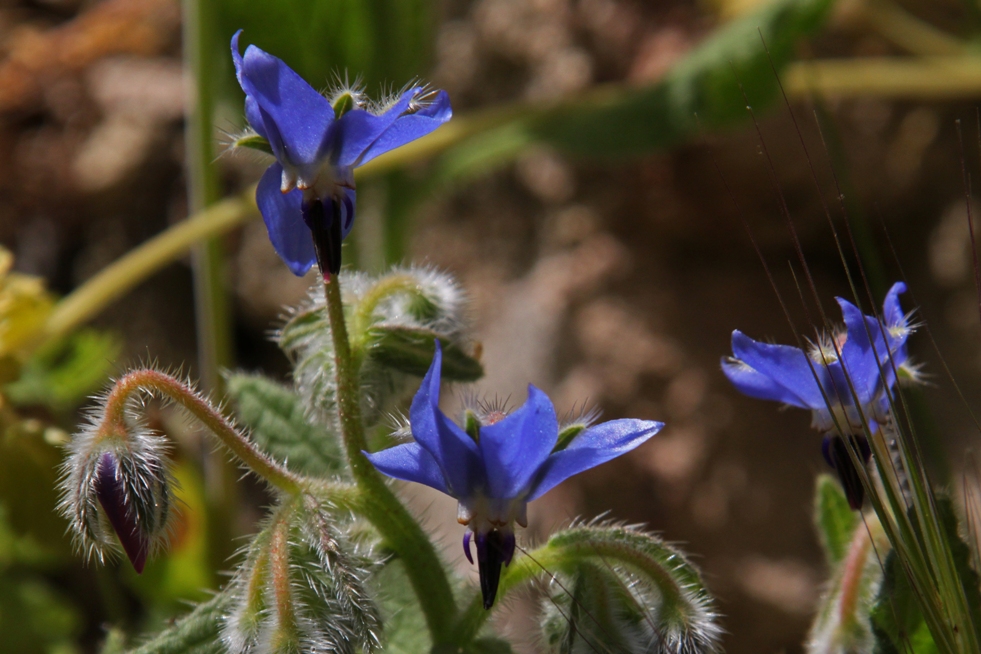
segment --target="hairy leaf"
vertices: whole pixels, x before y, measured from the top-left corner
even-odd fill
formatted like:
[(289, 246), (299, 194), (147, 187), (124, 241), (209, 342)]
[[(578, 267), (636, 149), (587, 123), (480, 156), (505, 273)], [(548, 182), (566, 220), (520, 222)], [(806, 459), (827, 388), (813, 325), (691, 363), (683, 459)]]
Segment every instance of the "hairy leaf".
[(309, 420), (302, 400), (294, 391), (265, 377), (259, 375), (233, 374), (227, 377), (228, 393), (234, 401), (237, 419), (250, 430), (253, 440), (264, 450), (293, 469), (306, 475), (324, 477), (333, 476), (345, 470), (346, 465), (341, 445), (336, 436), (326, 427), (314, 424)]
[(219, 638), (219, 630), (222, 617), (231, 607), (231, 596), (227, 591), (223, 591), (208, 601), (198, 605), (192, 612), (181, 618), (172, 626), (153, 637), (145, 643), (131, 651), (131, 654), (224, 654), (225, 649)]

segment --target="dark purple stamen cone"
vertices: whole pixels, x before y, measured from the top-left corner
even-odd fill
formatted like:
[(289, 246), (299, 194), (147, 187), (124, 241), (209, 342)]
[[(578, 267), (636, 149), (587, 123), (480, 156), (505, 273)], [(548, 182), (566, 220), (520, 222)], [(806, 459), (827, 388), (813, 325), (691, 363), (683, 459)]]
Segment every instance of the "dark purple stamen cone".
[(98, 466), (95, 487), (97, 497), (126, 554), (137, 573), (142, 573), (149, 552), (149, 540), (142, 535), (133, 513), (126, 504), (122, 481), (117, 474), (117, 463), (114, 456), (107, 452), (101, 456)]
[(341, 254), (342, 232), (340, 203), (333, 201), (329, 201), (329, 207), (325, 207), (324, 203), (318, 199), (304, 204), (302, 208), (304, 221), (311, 230), (319, 269), (325, 279), (339, 272), (341, 265)]
[[(828, 435), (823, 441), (822, 448), (826, 461), (835, 469), (850, 506), (855, 511), (861, 510), (864, 500), (864, 488), (859, 471), (855, 467), (844, 439), (836, 435), (832, 436)], [(867, 464), (872, 452), (864, 436), (851, 436), (852, 444), (857, 450), (863, 462)]]
[(499, 584), (502, 565), (508, 565), (512, 559), (515, 547), (515, 538), (513, 533), (495, 529), (485, 534), (478, 533), (476, 537), (477, 557), (484, 610), (489, 610), (494, 604)]

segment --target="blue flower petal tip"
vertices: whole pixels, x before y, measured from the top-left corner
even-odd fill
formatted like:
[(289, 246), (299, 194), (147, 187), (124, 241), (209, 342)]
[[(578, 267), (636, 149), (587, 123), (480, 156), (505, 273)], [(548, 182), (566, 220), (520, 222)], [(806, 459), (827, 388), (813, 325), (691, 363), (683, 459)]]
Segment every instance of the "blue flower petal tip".
[(656, 434), (664, 426), (661, 422), (621, 419), (587, 426), (569, 442), (558, 445), (559, 425), (551, 402), (545, 393), (530, 385), (528, 401), (509, 415), (497, 410), (474, 409), (479, 424), (476, 434), (469, 434), (446, 417), (438, 407), (442, 354), (438, 340), (432, 364), (412, 403), (410, 421), (415, 442), (402, 444), (367, 456), (379, 471), (394, 478), (426, 484), (459, 500), (458, 521), (470, 528), (463, 540), (464, 553), (472, 564), (471, 533), (475, 541), (484, 607), (490, 609), (494, 604), (502, 567), (509, 566), (515, 550), (514, 523), (527, 526), (527, 504), (570, 477), (617, 457), (635, 448)]
[(334, 95), (348, 99), (354, 106), (336, 111), (330, 99), (319, 93), (281, 60), (250, 44), (243, 54), (240, 49), (241, 29), (231, 39), (231, 51), (237, 79), (246, 96), (245, 115), (251, 129), (267, 140), (277, 161), (267, 171), (257, 189), (256, 199), (274, 248), (295, 275), (304, 275), (315, 260), (325, 280), (339, 272), (341, 265), (341, 243), (353, 226), (355, 215), (354, 169), (381, 155), (424, 136), (448, 121), (452, 114), (448, 97), (444, 91), (432, 92), (423, 87), (411, 87), (376, 111), (358, 90), (346, 89)]

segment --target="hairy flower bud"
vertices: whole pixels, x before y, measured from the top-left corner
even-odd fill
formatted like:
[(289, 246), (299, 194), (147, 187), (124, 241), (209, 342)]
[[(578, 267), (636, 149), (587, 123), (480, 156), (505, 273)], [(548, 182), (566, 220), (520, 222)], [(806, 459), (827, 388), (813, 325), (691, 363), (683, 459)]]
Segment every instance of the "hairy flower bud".
[(76, 546), (87, 557), (102, 561), (113, 552), (122, 549), (138, 573), (142, 571), (148, 557), (166, 541), (172, 504), (171, 487), (174, 482), (166, 466), (166, 446), (163, 438), (149, 431), (143, 425), (127, 426), (125, 435), (109, 434), (100, 416), (94, 416), (90, 424), (74, 437), (62, 470), (60, 512), (69, 520)]

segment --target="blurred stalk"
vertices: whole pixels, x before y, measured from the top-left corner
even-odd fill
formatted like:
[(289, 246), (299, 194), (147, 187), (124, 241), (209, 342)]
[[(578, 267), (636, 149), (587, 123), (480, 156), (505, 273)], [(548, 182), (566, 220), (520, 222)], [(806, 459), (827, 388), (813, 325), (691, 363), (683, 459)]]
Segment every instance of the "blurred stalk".
[[(198, 213), (221, 198), (212, 144), (212, 121), (215, 85), (211, 73), (215, 67), (212, 60), (216, 52), (216, 19), (214, 6), (210, 0), (184, 0), (183, 38), (185, 67), (193, 77), (193, 92), (188, 94), (187, 117), (185, 135), (188, 204), (190, 213)], [(224, 249), (219, 237), (210, 237), (192, 250), (194, 277), (200, 383), (205, 390), (220, 390), (219, 368), (233, 365), (231, 324), (224, 275)]]
[(890, 57), (875, 57), (795, 62), (788, 65), (783, 75), (786, 91), (793, 97), (816, 95), (857, 96), (934, 100), (981, 97), (981, 57), (970, 55), (910, 58)]
[(966, 53), (966, 44), (959, 39), (923, 21), (896, 4), (883, 0), (866, 0), (859, 11), (870, 27), (894, 44), (913, 54), (923, 56), (947, 56), (962, 55)]
[(154, 273), (183, 255), (195, 244), (202, 240), (225, 232), (258, 215), (254, 200), (255, 187), (250, 187), (240, 196), (232, 196), (178, 223), (132, 250), (102, 270), (69, 295), (56, 304), (45, 325), (43, 338), (38, 341), (44, 343), (69, 334), (88, 321)]
[[(183, 0), (183, 42), (185, 69), (192, 76), (193, 92), (187, 94), (185, 146), (188, 207), (193, 215), (220, 200), (221, 192), (214, 157), (212, 131), (215, 82), (212, 74), (216, 67), (217, 23), (216, 8), (213, 0)], [(225, 273), (224, 247), (219, 235), (211, 235), (192, 249), (199, 376), (201, 388), (219, 398), (223, 395), (220, 369), (233, 367), (233, 338)], [(235, 465), (221, 453), (214, 451), (202, 440), (199, 454), (203, 467), (208, 518), (208, 549), (212, 570), (222, 569), (234, 551), (231, 535), (238, 490), (235, 484), (238, 473)]]

